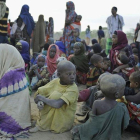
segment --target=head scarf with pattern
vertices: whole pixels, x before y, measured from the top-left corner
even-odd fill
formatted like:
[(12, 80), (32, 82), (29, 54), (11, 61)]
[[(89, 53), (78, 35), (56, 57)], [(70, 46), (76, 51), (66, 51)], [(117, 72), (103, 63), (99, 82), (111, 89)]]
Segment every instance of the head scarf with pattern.
[(68, 1), (66, 4), (70, 10), (75, 10), (75, 6), (73, 2), (72, 1)]

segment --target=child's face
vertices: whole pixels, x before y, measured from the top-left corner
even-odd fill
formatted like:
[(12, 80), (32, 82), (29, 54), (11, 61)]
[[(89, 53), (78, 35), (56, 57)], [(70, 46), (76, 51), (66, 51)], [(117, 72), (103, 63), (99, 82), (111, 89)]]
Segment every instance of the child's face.
[(78, 55), (78, 53), (79, 55), (81, 50), (79, 46), (74, 46), (73, 51), (74, 49), (74, 54)]
[(52, 47), (54, 48), (51, 48), (49, 54), (50, 58), (54, 58), (54, 57), (56, 53), (56, 48)]
[(73, 30), (73, 35), (74, 37), (78, 37), (79, 35), (78, 31), (77, 30)]
[(71, 67), (70, 68), (65, 70), (64, 72), (64, 69), (62, 73), (61, 73), (59, 77), (60, 79), (60, 83), (63, 85), (72, 85), (75, 81), (76, 76), (76, 72), (75, 68)]
[(104, 70), (108, 70), (108, 69), (110, 66), (110, 61), (102, 61), (104, 62), (103, 69)]
[(133, 77), (130, 75), (129, 79), (130, 83), (130, 87), (136, 89), (134, 88), (138, 88), (138, 86), (139, 86), (137, 82), (134, 82)]
[(100, 58), (102, 59), (95, 64), (93, 65), (98, 68), (103, 68), (104, 67), (103, 58)]
[(81, 21), (81, 17), (77, 16), (76, 21), (76, 22), (80, 22)]
[(44, 66), (45, 64), (45, 59), (43, 57), (39, 57), (37, 63), (38, 67), (40, 68)]
[(112, 39), (113, 44), (117, 44), (118, 43), (118, 39), (117, 35), (113, 34)]

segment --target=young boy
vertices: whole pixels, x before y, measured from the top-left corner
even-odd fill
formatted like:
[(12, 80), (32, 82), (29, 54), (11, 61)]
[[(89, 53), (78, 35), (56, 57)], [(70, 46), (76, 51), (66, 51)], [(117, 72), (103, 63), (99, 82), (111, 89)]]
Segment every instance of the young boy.
[(70, 41), (69, 54), (69, 55), (74, 54), (74, 49), (73, 51), (74, 45), (76, 42), (81, 42), (81, 39), (79, 37), (79, 30), (80, 29), (76, 28), (74, 29), (73, 29), (72, 33), (73, 35)]
[[(40, 109), (40, 117), (37, 121), (36, 127), (30, 130), (30, 132), (37, 132), (38, 130), (43, 131), (53, 131), (56, 133), (62, 133), (66, 131), (70, 130), (73, 124), (75, 115), (76, 108), (78, 96), (78, 89), (75, 83), (76, 71), (75, 66), (69, 61), (62, 61), (58, 64), (57, 68), (58, 72), (57, 73), (59, 78), (55, 79), (46, 85), (42, 87), (39, 88), (36, 94), (35, 99), (36, 104), (38, 104), (38, 108)], [(44, 102), (42, 103), (44, 104), (40, 104), (40, 101)]]
[(90, 68), (88, 69), (90, 69), (88, 73), (87, 74), (87, 84), (86, 82), (87, 88), (88, 88), (92, 86), (96, 85), (96, 83), (99, 77), (103, 72), (102, 67), (103, 69), (104, 64), (103, 61), (103, 57), (99, 55), (95, 54), (91, 57), (90, 64), (91, 62), (91, 64)]
[(126, 107), (123, 103), (117, 103), (116, 100), (117, 98), (121, 98), (123, 95), (125, 87), (125, 81), (122, 77), (117, 75), (112, 75), (110, 74), (103, 77), (100, 82), (100, 88), (105, 97), (105, 98), (101, 100), (97, 100), (93, 103), (93, 107), (91, 112), (90, 113), (90, 117), (86, 123), (79, 126), (76, 126), (72, 131), (72, 132), (74, 136), (74, 140), (99, 140), (121, 140), (121, 135), (124, 129), (126, 129), (129, 123), (129, 114)]
[(105, 72), (109, 72), (111, 64), (111, 62), (109, 58), (104, 57), (103, 60), (104, 64), (103, 69)]

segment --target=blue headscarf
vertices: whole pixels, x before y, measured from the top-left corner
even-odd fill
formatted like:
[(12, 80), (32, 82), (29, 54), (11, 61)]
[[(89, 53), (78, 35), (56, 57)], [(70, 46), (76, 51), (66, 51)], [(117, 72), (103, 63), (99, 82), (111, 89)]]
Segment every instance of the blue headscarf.
[[(41, 57), (43, 57), (46, 61), (46, 56), (42, 54), (39, 54), (36, 58), (34, 62), (33, 63), (34, 65), (37, 64), (38, 59)], [(45, 65), (43, 66), (47, 66), (47, 64), (45, 60)]]
[(31, 34), (35, 26), (35, 22), (34, 22), (33, 18), (29, 12), (29, 6), (27, 5), (23, 5), (21, 11), (20, 16), (25, 24), (27, 28), (28, 35), (31, 36)]
[(55, 44), (59, 47), (59, 51), (60, 50), (64, 53), (66, 53), (66, 49), (62, 41), (56, 41)]
[(29, 49), (29, 45), (26, 41), (20, 40), (19, 42), (21, 43), (22, 47), (22, 49), (20, 53), (23, 59), (26, 64), (29, 64), (30, 60)]

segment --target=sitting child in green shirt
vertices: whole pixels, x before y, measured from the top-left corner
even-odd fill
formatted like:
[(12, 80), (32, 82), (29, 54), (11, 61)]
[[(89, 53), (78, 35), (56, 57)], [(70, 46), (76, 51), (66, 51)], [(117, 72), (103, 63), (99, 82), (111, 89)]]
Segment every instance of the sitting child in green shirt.
[(100, 84), (100, 88), (105, 97), (101, 100), (97, 100), (93, 103), (93, 107), (91, 112), (90, 113), (90, 117), (87, 122), (74, 128), (73, 127), (72, 133), (74, 137), (74, 140), (108, 140), (106, 139), (113, 140), (121, 140), (121, 135), (123, 130), (126, 129), (129, 123), (129, 114), (127, 109), (124, 103), (119, 103), (115, 100), (122, 97), (124, 93), (125, 85), (126, 84), (124, 79), (120, 76), (118, 75), (114, 75), (108, 74), (110, 75), (106, 75), (101, 79)]

